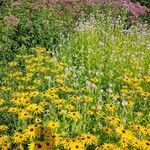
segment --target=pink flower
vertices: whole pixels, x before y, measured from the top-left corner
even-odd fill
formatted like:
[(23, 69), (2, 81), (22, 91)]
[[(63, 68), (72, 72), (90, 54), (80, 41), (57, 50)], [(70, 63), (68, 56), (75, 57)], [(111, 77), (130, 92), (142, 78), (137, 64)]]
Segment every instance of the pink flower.
[(12, 15), (9, 15), (11, 16), (5, 16), (4, 19), (7, 25), (11, 26), (16, 27), (19, 25), (20, 19), (19, 20), (16, 16)]

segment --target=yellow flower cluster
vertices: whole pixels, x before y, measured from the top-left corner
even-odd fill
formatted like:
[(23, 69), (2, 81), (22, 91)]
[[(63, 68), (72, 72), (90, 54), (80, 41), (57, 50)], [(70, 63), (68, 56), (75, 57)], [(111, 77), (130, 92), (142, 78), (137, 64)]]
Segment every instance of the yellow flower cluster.
[[(41, 47), (37, 47), (21, 55), (17, 55), (16, 59), (8, 64), (7, 69), (7, 75), (3, 78), (5, 84), (1, 85), (0, 96), (0, 112), (1, 116), (0, 129), (0, 149), (5, 150), (50, 150), (54, 149), (61, 150), (110, 150), (126, 150), (131, 149), (150, 150), (150, 125), (148, 119), (148, 108), (150, 93), (148, 90), (150, 86), (150, 76), (138, 77), (132, 76), (129, 70), (125, 70), (124, 76), (118, 78), (117, 81), (121, 83), (122, 87), (118, 90), (110, 92), (106, 90), (102, 92), (101, 99), (98, 93), (99, 89), (90, 89), (86, 87), (86, 85), (81, 84), (78, 88), (74, 86), (74, 81), (72, 77), (73, 73), (65, 70), (67, 65), (50, 56), (51, 52)], [(100, 79), (92, 76), (89, 81), (96, 86), (99, 84)]]

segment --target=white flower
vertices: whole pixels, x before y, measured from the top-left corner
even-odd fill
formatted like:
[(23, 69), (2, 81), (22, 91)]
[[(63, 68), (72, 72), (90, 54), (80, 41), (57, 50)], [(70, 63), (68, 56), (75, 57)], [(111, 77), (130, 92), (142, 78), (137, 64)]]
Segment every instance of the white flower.
[(86, 81), (86, 86), (89, 87), (96, 89), (97, 87), (95, 84), (90, 82), (91, 81)]
[(150, 51), (150, 42), (149, 43), (148, 41), (147, 46)]
[(121, 106), (127, 106), (127, 103), (124, 99), (121, 104), (123, 105)]
[(91, 85), (91, 89), (92, 88), (96, 89), (97, 87), (93, 82)]

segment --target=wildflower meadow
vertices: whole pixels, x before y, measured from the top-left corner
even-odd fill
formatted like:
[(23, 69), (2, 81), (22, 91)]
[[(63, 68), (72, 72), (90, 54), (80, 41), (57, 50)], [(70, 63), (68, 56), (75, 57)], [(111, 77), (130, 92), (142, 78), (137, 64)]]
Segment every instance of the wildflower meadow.
[(81, 0), (77, 1), (68, 0), (60, 1), (42, 0), (30, 1), (12, 0), (11, 2), (6, 0), (1, 2), (0, 23), (1, 28), (0, 31), (1, 36), (0, 43), (0, 149), (3, 150), (150, 150), (150, 25), (148, 22), (150, 9), (149, 4), (146, 0), (137, 2), (128, 0), (119, 0), (113, 1), (101, 0), (95, 1)]

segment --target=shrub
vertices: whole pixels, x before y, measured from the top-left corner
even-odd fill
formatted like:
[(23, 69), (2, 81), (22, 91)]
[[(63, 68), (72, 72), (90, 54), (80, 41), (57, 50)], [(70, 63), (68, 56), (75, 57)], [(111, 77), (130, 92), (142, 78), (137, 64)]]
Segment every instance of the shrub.
[(146, 6), (150, 8), (150, 1), (148, 0), (131, 0), (134, 2), (139, 2), (141, 4)]
[(1, 42), (1, 46), (0, 50), (2, 51), (2, 55), (1, 58), (7, 57), (7, 51), (4, 49), (8, 49), (12, 52), (10, 54), (16, 51), (20, 46), (24, 45), (28, 47), (36, 45), (41, 45), (51, 49), (57, 49), (60, 39), (60, 35), (70, 31), (72, 26), (71, 24), (73, 20), (73, 19), (69, 12), (69, 8), (67, 11), (59, 11), (55, 9), (57, 8), (48, 7), (44, 6), (41, 4), (38, 5), (34, 3), (29, 3), (26, 1), (21, 2), (23, 3), (16, 3), (12, 5), (11, 3), (7, 3), (7, 5), (3, 6), (3, 10), (1, 14), (1, 19), (2, 21), (0, 22), (1, 26), (1, 38), (2, 38)]

